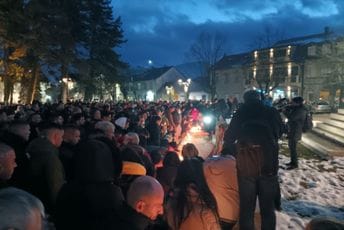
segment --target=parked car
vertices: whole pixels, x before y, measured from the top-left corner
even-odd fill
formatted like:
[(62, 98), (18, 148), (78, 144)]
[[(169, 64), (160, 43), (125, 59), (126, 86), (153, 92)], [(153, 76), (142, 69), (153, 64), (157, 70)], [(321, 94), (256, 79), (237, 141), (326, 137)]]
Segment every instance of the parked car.
[(312, 112), (315, 113), (328, 113), (332, 112), (332, 108), (330, 104), (326, 101), (316, 101), (318, 102), (313, 102), (312, 105)]

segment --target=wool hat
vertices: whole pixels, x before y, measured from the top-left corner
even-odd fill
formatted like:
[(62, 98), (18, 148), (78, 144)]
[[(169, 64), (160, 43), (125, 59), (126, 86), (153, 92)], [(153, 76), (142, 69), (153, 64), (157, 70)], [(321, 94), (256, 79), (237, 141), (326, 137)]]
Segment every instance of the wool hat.
[(118, 118), (115, 122), (115, 124), (123, 129), (125, 129), (126, 124), (128, 119), (125, 117), (122, 117)]
[(127, 161), (123, 161), (122, 175), (146, 175), (146, 170), (144, 166), (138, 163), (134, 162)]

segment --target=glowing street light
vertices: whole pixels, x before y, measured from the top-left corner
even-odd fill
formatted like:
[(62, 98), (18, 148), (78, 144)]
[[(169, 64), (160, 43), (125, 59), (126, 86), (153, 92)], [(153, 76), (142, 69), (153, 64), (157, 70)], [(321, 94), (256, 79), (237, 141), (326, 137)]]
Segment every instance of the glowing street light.
[(186, 100), (190, 99), (189, 98), (188, 93), (189, 87), (191, 83), (191, 79), (189, 78), (185, 81), (184, 81), (181, 79), (178, 80), (178, 84), (181, 86), (183, 86), (184, 91), (186, 95)]

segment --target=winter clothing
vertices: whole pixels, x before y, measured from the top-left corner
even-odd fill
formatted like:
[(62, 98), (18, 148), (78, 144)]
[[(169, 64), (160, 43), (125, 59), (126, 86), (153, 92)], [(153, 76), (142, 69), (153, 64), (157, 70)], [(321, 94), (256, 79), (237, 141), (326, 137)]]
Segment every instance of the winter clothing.
[(16, 157), (16, 160), (17, 166), (15, 169), (11, 178), (8, 182), (9, 185), (24, 189), (27, 188), (28, 182), (29, 180), (28, 175), (29, 159), (26, 153), (26, 149), (28, 144), (28, 142), (26, 141), (21, 137), (17, 135), (10, 132), (6, 132), (1, 138), (0, 141), (1, 141), (10, 146), (14, 149)]
[(167, 194), (174, 186), (174, 181), (177, 174), (178, 166), (164, 166), (157, 169), (157, 179), (161, 184), (163, 187), (165, 194)]
[(29, 156), (30, 161), (28, 174), (30, 178), (30, 183), (27, 190), (31, 193), (39, 198), (43, 203), (48, 213), (51, 213), (54, 209), (55, 204), (57, 195), (64, 182), (64, 170), (61, 162), (58, 156), (58, 150), (48, 139), (42, 138), (37, 138), (30, 143), (27, 149)]
[(161, 136), (161, 132), (160, 128), (156, 123), (151, 121), (149, 124), (148, 129), (150, 136), (148, 140), (148, 145), (151, 145), (160, 146)]
[(76, 146), (66, 142), (62, 142), (62, 143), (59, 149), (59, 157), (64, 168), (65, 172), (65, 177), (67, 182), (72, 180), (74, 172), (74, 159), (76, 148)]
[(9, 187), (8, 183), (6, 182), (8, 181), (0, 180), (0, 190), (5, 188)]
[(56, 223), (57, 229), (115, 229), (111, 227), (111, 220), (116, 214), (120, 206), (124, 199), (120, 188), (113, 183), (114, 179), (114, 167), (112, 163), (112, 156), (111, 151), (106, 144), (96, 140), (91, 140), (81, 144), (75, 157), (75, 176), (73, 181), (68, 183), (63, 186), (58, 196), (57, 205)]
[(307, 112), (307, 110), (303, 104), (296, 106), (291, 106), (285, 113), (285, 114), (288, 119), (288, 128), (289, 126), (288, 135), (288, 144), (290, 151), (291, 160), (290, 164), (291, 168), (299, 166), (298, 165), (298, 161), (296, 149), (298, 140), (301, 140), (302, 134), (302, 129), (306, 118)]
[(125, 129), (126, 124), (128, 119), (125, 117), (122, 117), (118, 118), (115, 122), (115, 124), (123, 129)]
[(138, 163), (134, 162), (127, 161), (123, 161), (123, 165), (122, 172), (123, 175), (146, 175), (146, 170), (144, 166)]
[(141, 159), (143, 163), (145, 168), (146, 168), (147, 175), (155, 177), (155, 169), (154, 165), (151, 160), (151, 158), (149, 154), (144, 148), (139, 145), (135, 144), (128, 144), (124, 147), (127, 148), (129, 148), (134, 151), (136, 152), (136, 153)]
[(124, 201), (117, 216), (112, 219), (112, 226), (108, 229), (118, 229), (143, 230), (147, 229), (150, 224), (152, 224), (150, 219), (143, 215), (137, 212), (132, 208), (128, 206)]
[[(236, 155), (240, 203), (240, 215), (239, 224), (241, 229), (254, 229), (254, 223), (253, 219), (257, 196), (260, 202), (260, 210), (262, 222), (262, 229), (275, 229), (275, 212), (274, 201), (278, 191), (277, 186), (278, 182), (277, 178), (278, 164), (278, 139), (282, 133), (282, 121), (280, 115), (276, 109), (263, 105), (263, 103), (257, 99), (254, 91), (247, 91), (245, 102), (234, 115), (228, 128), (225, 133), (224, 138), (223, 152)], [(252, 164), (255, 168), (251, 168)]]
[(217, 202), (219, 215), (221, 221), (228, 222), (236, 222), (239, 218), (239, 194), (237, 178), (235, 157), (229, 155), (227, 156), (213, 157), (208, 159), (204, 162), (203, 169), (206, 180), (209, 188), (213, 194)]
[(264, 155), (264, 161), (262, 171), (263, 174), (276, 175), (278, 168), (278, 139), (282, 136), (283, 124), (280, 115), (277, 110), (272, 107), (268, 107), (258, 100), (253, 100), (244, 103), (234, 115), (229, 126), (224, 135), (223, 152), (236, 155), (237, 151), (237, 146), (236, 141), (243, 143), (247, 143), (256, 145), (260, 145), (263, 149)]

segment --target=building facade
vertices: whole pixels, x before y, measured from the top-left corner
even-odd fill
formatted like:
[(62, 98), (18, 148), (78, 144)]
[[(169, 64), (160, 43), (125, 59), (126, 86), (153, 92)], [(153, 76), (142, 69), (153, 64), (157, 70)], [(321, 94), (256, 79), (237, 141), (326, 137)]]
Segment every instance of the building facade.
[(195, 82), (191, 81), (188, 85), (186, 91), (185, 84), (189, 78), (183, 74), (174, 67), (163, 67), (159, 68), (152, 68), (147, 70), (141, 74), (131, 77), (130, 80), (123, 85), (123, 88), (128, 90), (127, 98), (130, 100), (145, 100), (149, 101), (164, 100), (176, 100), (197, 99), (208, 98), (208, 94)]
[(274, 46), (246, 53), (235, 55), (225, 56), (215, 65), (216, 73), (216, 85), (217, 93), (219, 98), (225, 98), (232, 95), (241, 97), (245, 90), (250, 89), (256, 89), (262, 91), (263, 94), (271, 96), (275, 100), (279, 98), (291, 98), (297, 96), (302, 96), (308, 101), (312, 102), (322, 100), (328, 101), (331, 105), (335, 106), (343, 97), (344, 71), (344, 42), (342, 37), (334, 36), (327, 28), (324, 33), (289, 39), (277, 42)]

